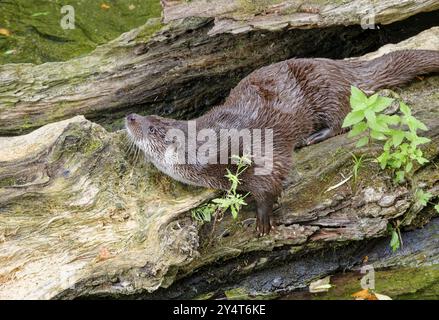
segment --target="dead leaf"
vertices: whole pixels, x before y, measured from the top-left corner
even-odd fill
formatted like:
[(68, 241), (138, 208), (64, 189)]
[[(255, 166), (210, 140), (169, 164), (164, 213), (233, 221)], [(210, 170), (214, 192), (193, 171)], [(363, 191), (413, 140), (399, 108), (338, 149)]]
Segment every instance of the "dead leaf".
[(111, 253), (110, 253), (106, 247), (100, 249), (97, 259), (98, 262), (106, 260), (112, 257)]
[(3, 53), (6, 55), (11, 55), (16, 53), (16, 50), (14, 49), (10, 50), (7, 51)]
[(314, 293), (325, 292), (329, 291), (329, 290), (332, 286), (330, 283), (330, 276), (326, 276), (328, 277), (311, 282), (309, 288), (309, 292)]
[(382, 294), (374, 293), (374, 294), (378, 300), (392, 300), (390, 297)]
[(367, 289), (365, 289), (350, 295), (353, 297), (357, 300), (378, 300), (376, 296)]
[(106, 4), (107, 3), (102, 3), (100, 7), (101, 9), (106, 10), (110, 9), (110, 5)]
[(2, 28), (0, 28), (0, 35), (6, 36), (10, 36), (11, 34), (11, 33), (8, 29)]

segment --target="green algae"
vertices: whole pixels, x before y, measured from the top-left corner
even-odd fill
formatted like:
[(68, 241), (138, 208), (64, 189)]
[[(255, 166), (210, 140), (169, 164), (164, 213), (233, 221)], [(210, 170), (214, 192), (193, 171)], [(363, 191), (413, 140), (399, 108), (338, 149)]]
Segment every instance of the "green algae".
[(249, 289), (237, 287), (229, 290), (224, 291), (224, 295), (226, 296), (227, 300), (271, 300), (276, 298), (279, 296), (275, 293), (252, 293), (247, 290)]
[[(149, 18), (161, 17), (161, 6), (159, 0), (59, 0), (52, 1), (46, 0), (17, 0), (12, 2), (0, 2), (0, 27), (9, 30), (10, 36), (0, 35), (0, 64), (29, 62), (39, 64), (52, 61), (65, 61), (89, 53), (99, 45), (106, 43), (123, 33), (146, 23)], [(75, 29), (65, 30), (60, 26), (60, 22), (64, 15), (60, 9), (65, 5), (72, 5), (75, 10)], [(158, 28), (155, 22), (146, 32), (150, 34)]]
[(237, 287), (239, 288), (235, 288), (225, 291), (224, 293), (228, 300), (236, 300), (234, 299), (241, 300), (247, 300), (249, 299), (249, 295), (246, 289)]
[[(439, 299), (439, 265), (424, 266), (413, 268), (401, 268), (375, 271), (375, 288), (374, 292), (388, 296), (395, 300), (403, 300), (408, 299), (412, 300), (421, 299)], [(302, 299), (325, 300), (353, 300), (352, 294), (362, 290), (360, 282), (363, 275), (358, 272), (347, 272), (349, 273), (339, 274), (331, 277), (331, 283), (333, 286), (328, 292), (315, 294), (302, 291), (295, 292), (283, 298), (286, 299)]]
[(0, 188), (14, 186), (18, 184), (17, 179), (18, 178), (12, 177), (7, 177), (0, 179)]

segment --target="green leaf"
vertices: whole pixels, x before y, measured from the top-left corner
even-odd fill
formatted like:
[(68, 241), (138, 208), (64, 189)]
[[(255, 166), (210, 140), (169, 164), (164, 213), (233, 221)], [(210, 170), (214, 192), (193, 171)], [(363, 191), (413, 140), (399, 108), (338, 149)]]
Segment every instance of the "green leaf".
[(417, 129), (420, 129), (424, 131), (427, 131), (428, 129), (426, 125), (424, 123), (412, 116), (405, 116), (402, 122), (407, 125), (412, 133), (416, 133)]
[(405, 180), (405, 172), (403, 171), (398, 171), (397, 173), (396, 171), (396, 176), (395, 178), (396, 182), (401, 183), (403, 183)]
[(396, 147), (400, 145), (405, 137), (405, 135), (404, 131), (396, 130), (392, 130), (391, 132), (392, 138), (392, 142), (394, 147)]
[(438, 214), (439, 212), (439, 204), (436, 204), (434, 207), (437, 212)]
[(377, 159), (380, 164), (381, 169), (384, 170), (387, 165), (387, 164), (389, 157), (389, 152), (386, 151), (382, 153)]
[(222, 207), (226, 205), (227, 205), (228, 201), (228, 199), (216, 198), (212, 200), (212, 202), (216, 203), (220, 206)]
[(351, 90), (350, 103), (352, 109), (355, 110), (362, 110), (366, 108), (368, 104), (368, 99), (366, 95), (359, 89), (353, 86), (351, 86)]
[(374, 111), (369, 109), (368, 109), (364, 111), (364, 114), (368, 122), (372, 123), (376, 123), (376, 116)]
[(418, 163), (422, 165), (428, 163), (429, 161), (429, 160), (423, 157), (417, 157), (416, 159)]
[(402, 101), (400, 103), (400, 109), (403, 114), (407, 116), (411, 116), (411, 111), (409, 107)]
[(342, 127), (344, 128), (347, 127), (351, 126), (358, 123), (364, 119), (364, 112), (361, 110), (357, 111), (354, 111), (348, 114), (344, 120)]
[(391, 238), (390, 245), (392, 249), (393, 252), (397, 251), (400, 247), (400, 242), (398, 234), (396, 230), (392, 230), (391, 234)]
[(413, 163), (412, 162), (408, 162), (405, 168), (405, 172), (408, 173), (412, 170), (413, 166)]
[(203, 220), (207, 222), (210, 222), (211, 220), (211, 214), (207, 212), (206, 211), (203, 215)]
[(370, 132), (370, 136), (374, 139), (379, 140), (386, 140), (387, 138), (384, 134), (378, 131), (373, 130)]
[(386, 142), (383, 147), (383, 150), (388, 152), (389, 150), (390, 152), (391, 145), (391, 143), (392, 145), (391, 140), (390, 140), (386, 141)]
[(50, 12), (39, 12), (32, 14), (31, 17), (46, 16), (50, 14)]
[(368, 124), (368, 126), (372, 129), (376, 131), (383, 132), (387, 132), (388, 130), (387, 126), (382, 124), (377, 121), (377, 118), (374, 111), (369, 109), (368, 109), (364, 111), (364, 114), (367, 120)]
[(413, 136), (412, 137), (412, 146), (416, 147), (417, 146), (423, 144), (425, 144), (430, 142), (432, 141), (428, 138), (422, 137), (415, 135)]
[(378, 93), (376, 93), (374, 94), (368, 98), (368, 105), (370, 106), (374, 104), (378, 99), (380, 97)]
[(210, 222), (213, 214), (214, 214), (217, 208), (217, 205), (207, 204), (195, 209), (191, 211), (192, 213), (192, 217), (196, 220), (202, 222)]
[(369, 137), (365, 136), (367, 137), (361, 137), (363, 138), (359, 139), (356, 145), (357, 148), (360, 148), (368, 144), (369, 142)]
[(414, 134), (415, 134), (418, 128), (418, 122), (417, 124), (416, 119), (410, 116), (406, 118), (406, 123), (408, 126), (410, 131)]
[(416, 191), (415, 195), (418, 203), (422, 205), (422, 206), (426, 206), (427, 205), (429, 201), (433, 196), (431, 193), (423, 191), (424, 190), (420, 189)]
[(401, 152), (406, 153), (409, 147), (410, 146), (406, 143), (404, 143), (400, 145), (399, 148), (401, 151)]
[(422, 122), (419, 120), (415, 118), (414, 119), (417, 125), (417, 129), (418, 127), (419, 129), (424, 131), (428, 131), (428, 127)]
[(394, 100), (394, 99), (383, 97), (381, 97), (381, 96), (377, 98), (375, 102), (370, 105), (370, 106), (374, 112), (378, 113), (384, 110), (390, 106)]
[(366, 130), (367, 130), (368, 127), (366, 123), (364, 122), (359, 122), (353, 126), (351, 131), (349, 132), (348, 137), (351, 138), (356, 136), (360, 134)]
[(396, 115), (388, 116), (390, 115), (381, 114), (376, 118), (380, 121), (379, 122), (388, 124), (389, 125), (396, 125), (400, 123), (400, 117)]
[[(399, 169), (401, 167), (402, 163), (403, 162), (401, 158), (397, 159), (397, 160), (392, 162), (392, 167), (395, 168)], [(397, 175), (397, 180), (400, 181), (399, 177)], [(403, 171), (398, 171), (403, 173), (405, 172)], [(402, 181), (405, 179), (400, 180)]]
[(238, 217), (238, 213), (236, 208), (234, 207), (236, 206), (231, 206), (231, 210), (233, 219), (236, 219)]

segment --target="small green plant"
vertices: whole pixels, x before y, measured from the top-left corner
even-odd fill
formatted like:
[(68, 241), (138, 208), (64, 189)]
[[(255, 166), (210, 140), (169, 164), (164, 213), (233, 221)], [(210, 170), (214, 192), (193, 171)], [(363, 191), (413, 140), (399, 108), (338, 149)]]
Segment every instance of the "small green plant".
[(417, 189), (415, 193), (416, 201), (423, 206), (427, 206), (427, 205), (429, 201), (433, 196), (432, 194), (421, 189)]
[[(416, 202), (423, 206), (427, 206), (429, 204), (434, 204), (434, 203), (430, 201), (433, 197), (433, 194), (432, 194), (421, 189), (417, 189), (415, 193)], [(438, 214), (439, 212), (439, 204), (435, 204), (434, 208)]]
[(359, 157), (358, 157), (353, 153), (351, 153), (353, 165), (353, 171), (354, 183), (356, 183), (358, 179), (358, 176), (359, 172), (363, 165), (364, 161), (364, 155), (362, 155)]
[(194, 219), (201, 222), (210, 222), (217, 209), (217, 206), (209, 203), (197, 208), (193, 209), (191, 212)]
[(402, 101), (399, 102), (399, 109), (403, 115), (387, 115), (382, 112), (393, 103), (394, 99), (380, 96), (377, 93), (367, 98), (366, 94), (356, 87), (352, 87), (351, 92), (350, 103), (352, 110), (346, 117), (343, 124), (343, 128), (352, 127), (348, 137), (354, 137), (366, 132), (366, 135), (359, 139), (356, 146), (359, 148), (364, 146), (372, 140), (384, 141), (383, 152), (377, 159), (382, 169), (388, 168), (392, 170), (396, 182), (401, 183), (405, 181), (406, 175), (411, 173), (415, 161), (422, 165), (429, 161), (423, 157), (423, 152), (419, 148), (420, 145), (430, 142), (430, 139), (418, 136), (417, 130), (428, 130), (424, 123), (415, 118), (411, 113), (411, 109)]
[[(402, 222), (398, 220), (392, 224), (393, 223), (389, 223), (387, 227), (389, 234), (391, 235), (390, 246), (395, 253), (399, 248), (403, 246), (402, 235), (401, 237), (400, 226), (404, 220), (403, 218)], [(427, 206), (429, 203), (434, 204), (429, 201), (433, 198), (432, 194), (421, 189), (416, 189), (415, 196), (416, 202), (423, 206)], [(439, 203), (434, 208), (439, 214)]]
[(213, 199), (212, 203), (208, 203), (192, 210), (192, 215), (195, 220), (202, 222), (210, 222), (213, 216), (223, 215), (229, 208), (234, 219), (236, 219), (242, 206), (247, 205), (247, 204), (244, 200), (249, 194), (242, 195), (237, 192), (238, 187), (241, 182), (240, 176), (248, 167), (251, 163), (251, 160), (245, 156), (240, 157), (236, 156), (232, 156), (232, 159), (236, 161), (236, 170), (233, 174), (228, 168), (225, 177), (227, 177), (231, 184), (230, 188), (226, 192), (223, 197)]
[(388, 224), (388, 230), (391, 236), (390, 246), (393, 252), (395, 252), (401, 247), (402, 241), (400, 233), (399, 227), (394, 227), (390, 224)]

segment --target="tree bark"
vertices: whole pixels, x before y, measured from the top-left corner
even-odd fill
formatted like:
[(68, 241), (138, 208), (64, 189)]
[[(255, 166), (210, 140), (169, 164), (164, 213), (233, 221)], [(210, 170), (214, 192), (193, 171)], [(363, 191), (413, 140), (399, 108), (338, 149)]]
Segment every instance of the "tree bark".
[[(268, 282), (275, 271), (274, 266), (287, 266), (290, 260), (301, 261), (302, 257), (343, 246), (359, 248), (372, 239), (388, 236), (386, 229), (389, 222), (399, 220), (402, 227), (412, 228), (426, 224), (434, 213), (431, 206), (423, 207), (414, 196), (414, 189), (420, 188), (431, 193), (435, 199), (438, 195), (439, 120), (438, 76), (431, 76), (414, 82), (397, 93), (412, 107), (413, 113), (429, 127), (427, 134), (433, 141), (424, 147), (425, 156), (430, 162), (415, 169), (411, 184), (394, 185), (389, 173), (381, 170), (372, 160), (383, 146), (377, 143), (357, 150), (354, 141), (342, 135), (294, 152), (292, 168), (274, 218), (278, 229), (267, 237), (256, 238), (254, 228), (254, 213), (251, 204), (240, 213), (238, 221), (234, 221), (227, 215), (212, 228), (212, 224), (199, 225), (192, 220), (190, 210), (217, 195), (214, 191), (184, 186), (163, 175), (151, 166), (130, 153), (124, 131), (110, 133), (100, 126), (80, 116), (46, 125), (26, 135), (0, 138), (0, 299), (11, 298), (69, 298), (93, 296), (133, 296), (152, 297), (156, 296), (179, 297), (177, 284), (193, 280), (194, 287), (199, 294), (212, 292), (212, 284), (229, 288), (253, 274), (260, 276), (258, 291), (265, 295), (275, 292), (276, 283)], [(385, 46), (378, 52), (361, 58), (366, 59), (392, 50), (411, 48), (439, 50), (439, 28), (433, 28), (399, 44)], [(357, 181), (340, 182), (352, 175), (352, 160), (350, 152), (367, 156)], [(335, 267), (319, 259), (310, 261), (306, 268), (316, 267), (320, 272), (309, 272), (310, 277), (333, 271)], [(288, 283), (284, 286), (289, 290), (305, 286), (311, 279), (307, 277), (300, 281)], [(187, 290), (185, 297), (195, 297), (196, 293)], [(437, 249), (432, 256), (437, 260)], [(341, 258), (350, 259), (348, 253)]]
[[(41, 65), (25, 64), (0, 65), (0, 135), (14, 135), (26, 133), (45, 124), (69, 118), (79, 114), (105, 125), (107, 129), (121, 129), (123, 116), (133, 111), (143, 114), (157, 114), (183, 118), (191, 117), (221, 102), (232, 87), (249, 72), (264, 65), (293, 57), (308, 56), (339, 58), (358, 55), (375, 50), (385, 43), (399, 41), (437, 24), (438, 11), (403, 23), (387, 24), (404, 19), (421, 12), (427, 12), (439, 9), (439, 2), (432, 0), (392, 0), (368, 1), (364, 0), (330, 1), (310, 6), (299, 5), (300, 1), (237, 1), (165, 1), (163, 23), (157, 19), (148, 21), (145, 25), (122, 35), (117, 39), (96, 49), (93, 53), (65, 62), (46, 63)], [(375, 12), (375, 24), (382, 24), (379, 30), (362, 29), (359, 24), (371, 11)]]

